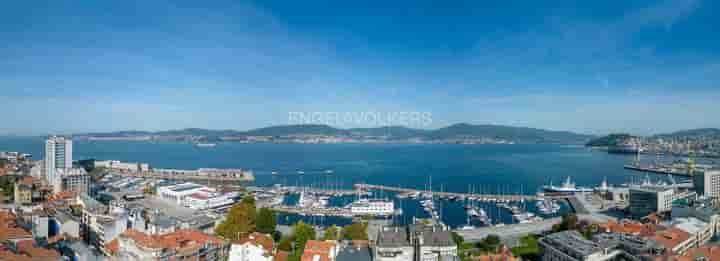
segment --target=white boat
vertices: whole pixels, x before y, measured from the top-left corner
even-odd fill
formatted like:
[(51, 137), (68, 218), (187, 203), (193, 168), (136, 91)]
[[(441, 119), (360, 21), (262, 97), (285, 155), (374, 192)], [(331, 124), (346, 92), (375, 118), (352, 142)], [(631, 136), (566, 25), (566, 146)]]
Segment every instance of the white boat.
[(569, 193), (586, 192), (590, 192), (594, 191), (590, 188), (577, 187), (574, 185), (576, 184), (571, 181), (570, 177), (567, 177), (566, 181), (560, 187), (552, 185), (553, 184), (549, 185), (543, 186), (543, 190), (546, 192), (559, 193)]
[(202, 147), (200, 148), (207, 147), (214, 147), (218, 144), (212, 143), (195, 143), (196, 148), (197, 147)]

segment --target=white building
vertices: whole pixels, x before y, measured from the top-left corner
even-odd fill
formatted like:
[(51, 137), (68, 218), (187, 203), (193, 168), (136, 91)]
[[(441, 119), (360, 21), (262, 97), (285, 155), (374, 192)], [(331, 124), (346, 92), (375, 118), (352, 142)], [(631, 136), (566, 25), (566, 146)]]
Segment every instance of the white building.
[(720, 196), (720, 170), (708, 170), (704, 171), (696, 172), (693, 177), (693, 182), (696, 190), (699, 195), (709, 197), (715, 198)]
[(72, 140), (68, 138), (56, 136), (51, 136), (46, 140), (45, 147), (45, 176), (46, 181), (52, 186), (54, 194), (62, 191), (61, 180), (57, 174), (57, 170), (59, 169), (63, 170), (72, 168)]
[(374, 215), (389, 216), (394, 213), (394, 202), (390, 200), (361, 199), (354, 202), (350, 205), (350, 209), (353, 214), (360, 215)]
[(67, 169), (56, 169), (56, 175), (57, 175), (56, 179), (60, 179), (59, 180), (61, 191), (73, 191), (79, 194), (87, 193), (89, 189), (90, 178), (87, 172), (82, 168), (69, 168)]
[(146, 172), (150, 170), (149, 164), (145, 163), (123, 162), (116, 160), (107, 160), (105, 161), (95, 161), (94, 166), (97, 168), (103, 168), (123, 171), (130, 172)]
[(658, 186), (643, 186), (641, 187), (631, 187), (629, 193), (629, 206), (630, 214), (635, 218), (640, 218), (648, 215), (651, 213), (667, 212), (672, 210), (672, 203), (675, 199), (675, 192), (673, 188)]
[(200, 210), (204, 210), (230, 206), (235, 203), (235, 199), (240, 195), (234, 192), (233, 193), (221, 194), (213, 191), (205, 190), (200, 191), (184, 198), (183, 206), (187, 207), (191, 209)]
[(157, 190), (159, 196), (163, 199), (174, 202), (179, 205), (183, 205), (186, 198), (196, 193), (206, 191), (211, 191), (213, 190), (205, 186), (193, 183), (182, 183), (182, 184), (160, 187)]
[(273, 239), (269, 236), (258, 233), (254, 233), (246, 237), (239, 240), (239, 241), (232, 244), (229, 253), (229, 261), (273, 261)]

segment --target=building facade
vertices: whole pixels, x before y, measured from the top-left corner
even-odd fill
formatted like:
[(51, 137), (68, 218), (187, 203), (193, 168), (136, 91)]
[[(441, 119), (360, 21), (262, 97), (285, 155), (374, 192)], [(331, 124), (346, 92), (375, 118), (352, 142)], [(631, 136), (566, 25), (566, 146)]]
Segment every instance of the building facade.
[(712, 198), (716, 198), (720, 196), (720, 170), (705, 170), (707, 171), (695, 172), (693, 177), (693, 181), (696, 191), (699, 195)]
[(630, 189), (629, 198), (629, 208), (631, 216), (635, 218), (640, 218), (648, 215), (652, 213), (666, 212), (671, 211), (674, 198), (674, 191), (672, 188), (662, 187), (652, 187), (648, 186), (646, 187), (634, 187)]
[(59, 178), (61, 183), (61, 187), (62, 191), (72, 191), (78, 194), (83, 194), (88, 192), (89, 188), (90, 178), (87, 172), (82, 168), (71, 168), (63, 170), (58, 170)]
[(272, 238), (268, 235), (257, 233), (252, 233), (252, 234), (232, 244), (229, 253), (229, 261), (272, 261), (274, 256), (273, 251), (274, 244)]
[(394, 227), (392, 228), (387, 228), (379, 233), (374, 250), (374, 256), (376, 261), (399, 261), (414, 260), (414, 246), (409, 242), (407, 231), (405, 228)]
[(45, 174), (44, 176), (46, 180), (53, 188), (53, 192), (56, 193), (62, 191), (61, 183), (57, 171), (59, 169), (65, 170), (66, 169), (72, 168), (72, 152), (73, 154), (72, 140), (69, 138), (57, 136), (50, 136), (45, 143), (45, 151), (44, 170)]

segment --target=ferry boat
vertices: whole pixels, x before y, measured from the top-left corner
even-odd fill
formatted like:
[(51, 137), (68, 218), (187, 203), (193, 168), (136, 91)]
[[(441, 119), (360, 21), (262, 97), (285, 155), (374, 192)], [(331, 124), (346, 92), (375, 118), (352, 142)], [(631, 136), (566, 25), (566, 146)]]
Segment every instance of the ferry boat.
[(566, 181), (560, 187), (552, 185), (553, 184), (549, 185), (543, 186), (543, 190), (546, 192), (555, 193), (567, 193), (588, 192), (592, 192), (593, 190), (589, 188), (580, 187), (576, 187), (575, 184), (571, 181), (570, 177), (567, 177)]
[(362, 215), (385, 216), (390, 216), (395, 213), (394, 202), (390, 200), (374, 199), (360, 199), (348, 205), (351, 212), (356, 215)]
[(217, 146), (217, 144), (215, 143), (194, 143), (195, 147), (206, 148), (208, 148)]

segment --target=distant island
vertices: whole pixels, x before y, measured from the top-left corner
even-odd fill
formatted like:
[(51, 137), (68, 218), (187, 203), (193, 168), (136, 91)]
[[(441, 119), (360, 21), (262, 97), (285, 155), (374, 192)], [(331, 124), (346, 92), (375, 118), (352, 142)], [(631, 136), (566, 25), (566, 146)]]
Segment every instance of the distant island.
[(472, 144), (501, 144), (524, 143), (559, 144), (582, 144), (590, 140), (593, 136), (564, 131), (554, 131), (532, 128), (495, 125), (477, 125), (461, 123), (433, 130), (409, 128), (401, 126), (391, 126), (371, 128), (358, 128), (342, 129), (326, 125), (314, 124), (287, 125), (273, 126), (245, 131), (231, 130), (216, 130), (193, 128), (153, 132), (143, 131), (124, 131), (101, 133), (82, 133), (72, 135), (74, 139), (99, 141), (106, 140), (124, 140), (147, 141), (163, 140), (170, 141), (205, 142), (248, 142), (301, 143), (385, 143), (392, 142), (415, 143), (449, 143)]

